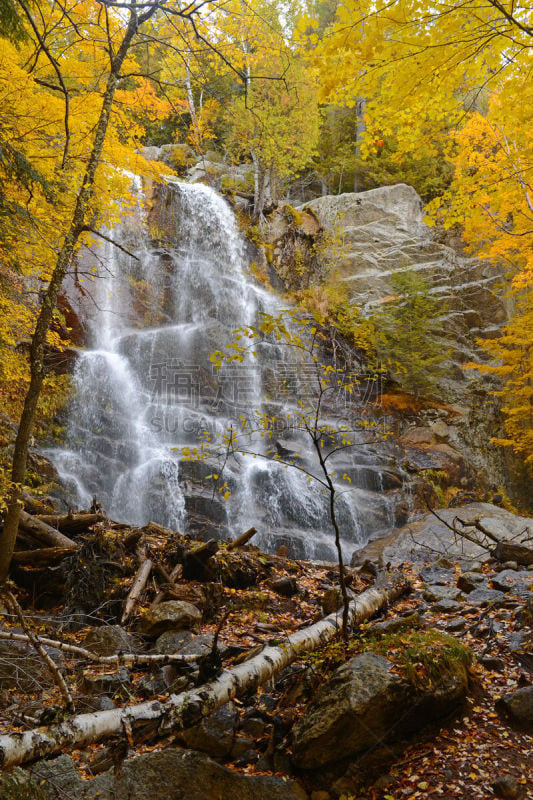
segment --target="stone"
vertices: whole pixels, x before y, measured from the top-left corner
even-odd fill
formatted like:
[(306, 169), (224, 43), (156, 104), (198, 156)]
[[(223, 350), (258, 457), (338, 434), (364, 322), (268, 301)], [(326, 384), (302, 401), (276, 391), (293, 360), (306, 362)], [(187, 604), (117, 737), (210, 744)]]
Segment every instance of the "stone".
[(241, 758), (248, 752), (253, 749), (255, 742), (252, 738), (245, 736), (240, 735), (235, 738), (232, 746), (230, 755), (232, 760), (236, 760)]
[[(451, 508), (439, 509), (438, 513), (443, 522), (430, 513), (425, 514), (396, 531), (393, 537), (387, 539), (381, 550), (383, 562), (397, 565), (405, 561), (435, 561), (435, 552), (446, 556), (457, 549), (454, 533), (446, 526), (451, 525), (458, 514), (463, 521), (474, 523), (478, 518), (483, 525), (485, 518), (500, 520), (506, 541), (511, 541), (518, 531), (528, 527), (533, 530), (533, 518), (522, 517), (488, 503), (472, 502), (459, 508)], [(486, 559), (486, 550), (467, 540), (462, 540), (461, 547), (463, 558), (469, 562)], [(367, 558), (372, 551), (371, 545), (359, 552), (359, 559)], [(508, 556), (503, 561), (509, 561)]]
[(503, 695), (495, 704), (496, 710), (500, 715), (516, 725), (529, 731), (533, 731), (533, 685), (529, 685), (518, 689), (514, 692)]
[(267, 727), (266, 723), (261, 719), (257, 717), (249, 717), (242, 722), (240, 729), (246, 734), (255, 739), (259, 738), (263, 736)]
[(82, 675), (82, 685), (84, 690), (91, 694), (102, 694), (110, 696), (117, 694), (124, 694), (131, 681), (128, 671), (122, 667), (118, 672), (101, 673), (93, 674), (88, 671), (84, 671)]
[(138, 627), (143, 634), (153, 637), (158, 637), (164, 632), (191, 628), (201, 623), (202, 619), (202, 613), (197, 607), (185, 601), (167, 601), (161, 603), (153, 609), (149, 611), (140, 619)]
[[(233, 800), (308, 800), (308, 795), (295, 780), (279, 777), (258, 775), (250, 776), (231, 771), (199, 752), (168, 747), (164, 750), (145, 754), (124, 760), (119, 776), (110, 770), (91, 780), (83, 780), (71, 758), (64, 755), (50, 761), (39, 761), (27, 771), (18, 770), (16, 775), (21, 775), (27, 786), (25, 797), (32, 798), (32, 789), (38, 798), (37, 789), (39, 783), (44, 800), (57, 800), (57, 796), (73, 798), (77, 800), (115, 800), (126, 798), (130, 800), (146, 800), (151, 797), (160, 800), (200, 800), (226, 798)], [(11, 776), (3, 776), (0, 780), (0, 796), (2, 796), (2, 783)]]
[(84, 647), (98, 655), (104, 656), (115, 655), (121, 652), (126, 652), (130, 653), (138, 651), (138, 643), (134, 636), (118, 625), (107, 625), (102, 627), (94, 628), (89, 631), (83, 643)]
[(451, 586), (445, 586), (433, 585), (426, 588), (423, 592), (423, 599), (430, 603), (442, 600), (457, 600), (461, 598), (462, 594), (461, 590), (459, 588)]
[(304, 714), (296, 724), (293, 733), (293, 761), (298, 768), (315, 769), (357, 754), (383, 741), (392, 741), (411, 733), (452, 710), (464, 698), (468, 684), (466, 668), (462, 662), (457, 661), (457, 668), (448, 674), (443, 671), (441, 683), (433, 687), (433, 691), (416, 690), (409, 682), (392, 671), (392, 662), (368, 651), (351, 659), (340, 667), (318, 691)]
[(415, 612), (403, 617), (394, 618), (383, 622), (377, 623), (372, 626), (372, 632), (386, 635), (389, 634), (397, 633), (414, 628), (420, 627), (423, 623), (419, 613)]
[(508, 561), (502, 564), (502, 569), (505, 570), (510, 570), (517, 571), (519, 566), (517, 562), (515, 561)]
[(452, 620), (446, 624), (445, 630), (451, 633), (463, 631), (466, 625), (466, 620), (461, 617), (460, 618)]
[(159, 636), (156, 641), (153, 648), (154, 653), (169, 655), (175, 654), (188, 655), (205, 655), (212, 650), (214, 635), (209, 633), (196, 635), (189, 631), (173, 631), (169, 630)]
[(478, 660), (487, 670), (499, 672), (504, 672), (505, 668), (505, 664), (504, 659), (493, 656), (480, 656)]
[(433, 565), (423, 568), (420, 572), (420, 576), (423, 581), (431, 585), (445, 585), (455, 580), (455, 573), (453, 569), (447, 569)]
[(478, 588), (488, 588), (486, 577), (481, 573), (470, 571), (471, 572), (466, 572), (460, 575), (457, 581), (457, 587), (462, 591), (468, 594)]
[(510, 592), (514, 594), (521, 593), (527, 591), (527, 586), (533, 584), (533, 577), (526, 572), (520, 572), (516, 570), (506, 569), (501, 571), (491, 579), (494, 589), (504, 592)]
[(505, 775), (498, 778), (490, 784), (495, 795), (506, 800), (513, 800), (519, 796), (520, 789), (517, 779), (510, 775)]
[(274, 592), (282, 596), (291, 597), (298, 594), (299, 588), (296, 579), (292, 577), (283, 577), (273, 581), (271, 585)]
[(224, 758), (229, 756), (233, 745), (238, 716), (233, 703), (227, 703), (212, 714), (208, 715), (196, 726), (181, 732), (180, 737), (189, 748), (205, 753), (216, 758)]
[(506, 597), (504, 593), (496, 590), (485, 588), (477, 588), (468, 595), (467, 602), (470, 604), (478, 605), (483, 607), (493, 603), (497, 606), (506, 601)]
[(457, 602), (458, 601), (443, 599), (431, 606), (430, 610), (433, 612), (438, 612), (447, 614), (456, 613), (463, 611), (463, 607), (461, 603)]

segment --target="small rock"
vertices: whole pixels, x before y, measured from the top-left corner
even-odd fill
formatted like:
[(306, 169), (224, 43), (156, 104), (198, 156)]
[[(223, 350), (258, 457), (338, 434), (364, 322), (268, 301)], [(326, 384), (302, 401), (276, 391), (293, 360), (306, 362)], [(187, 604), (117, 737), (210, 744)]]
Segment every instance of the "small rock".
[(167, 691), (168, 687), (168, 684), (165, 678), (162, 670), (152, 677), (144, 677), (140, 682), (139, 687), (144, 697), (151, 697), (156, 695), (160, 695)]
[(205, 655), (212, 651), (214, 635), (209, 633), (205, 634), (194, 635), (191, 631), (166, 631), (158, 637), (153, 648), (154, 653), (170, 655), (170, 654), (193, 655)]
[(488, 670), (498, 672), (503, 672), (505, 669), (505, 663), (503, 659), (493, 656), (481, 656), (478, 661)]
[(420, 627), (423, 624), (419, 613), (415, 612), (416, 613), (411, 613), (407, 616), (393, 619), (372, 625), (372, 631), (384, 634), (389, 634), (396, 633), (411, 629)]
[(428, 603), (437, 602), (441, 600), (457, 600), (463, 595), (459, 588), (451, 586), (446, 586), (432, 585), (427, 587), (423, 592), (423, 597)]
[(495, 707), (499, 714), (510, 721), (527, 730), (533, 730), (533, 686), (531, 685), (516, 690), (503, 696), (496, 702)]
[(477, 588), (468, 595), (467, 602), (473, 604), (483, 607), (493, 603), (497, 607), (507, 600), (504, 592), (483, 588)]
[(461, 631), (465, 628), (466, 624), (466, 620), (461, 617), (450, 621), (446, 626), (446, 631), (451, 632), (457, 632)]
[(109, 673), (92, 674), (87, 671), (83, 671), (82, 680), (84, 690), (92, 694), (98, 694), (113, 695), (118, 692), (122, 693), (130, 684), (130, 676), (126, 669), (121, 669), (117, 672)]
[(433, 565), (423, 568), (420, 572), (420, 576), (425, 583), (432, 585), (445, 585), (455, 580), (455, 573), (453, 569), (447, 569)]
[(486, 578), (483, 574), (470, 571), (460, 575), (457, 581), (457, 587), (464, 592), (468, 594), (478, 588), (487, 588)]
[(462, 604), (456, 601), (452, 600), (448, 600), (444, 599), (432, 605), (430, 610), (433, 612), (450, 613), (454, 613), (459, 612), (463, 610)]
[(202, 618), (202, 613), (197, 607), (185, 601), (167, 601), (161, 603), (155, 608), (149, 611), (143, 616), (139, 622), (139, 630), (147, 636), (158, 637), (163, 633), (170, 630), (174, 631), (193, 627), (201, 622)]
[(233, 703), (227, 703), (213, 713), (204, 718), (198, 725), (181, 732), (181, 738), (189, 748), (202, 752), (217, 758), (223, 758), (229, 755), (232, 750), (238, 716)]
[(504, 775), (495, 780), (491, 785), (495, 795), (498, 797), (504, 798), (504, 800), (513, 800), (519, 796), (519, 786), (517, 781), (512, 775)]
[(230, 756), (232, 760), (236, 760), (242, 757), (246, 753), (251, 750), (252, 750), (255, 744), (254, 740), (248, 737), (238, 736), (235, 739), (231, 748)]
[(259, 718), (255, 717), (251, 717), (244, 720), (241, 725), (240, 728), (244, 733), (254, 738), (254, 739), (259, 738), (264, 734), (267, 726), (263, 720)]
[(518, 563), (515, 561), (509, 561), (502, 564), (502, 570), (511, 570), (516, 571), (520, 568), (519, 567)]
[(531, 583), (532, 579), (524, 573), (508, 569), (500, 572), (492, 578), (492, 584), (495, 589), (505, 592), (517, 593), (527, 591), (526, 583)]
[(326, 616), (339, 610), (343, 605), (342, 595), (340, 589), (336, 588), (330, 588), (325, 591), (322, 600), (322, 608), (323, 612)]
[(107, 625), (90, 630), (85, 639), (84, 646), (89, 650), (99, 655), (104, 656), (114, 655), (120, 652), (126, 652), (128, 653), (137, 652), (138, 646), (136, 639), (123, 628), (118, 625)]
[(299, 588), (296, 579), (292, 577), (283, 577), (273, 581), (271, 585), (273, 590), (274, 591), (281, 596), (290, 597), (298, 594)]
[(95, 696), (89, 696), (76, 699), (77, 705), (80, 711), (84, 713), (94, 712), (107, 710), (111, 710), (115, 708), (115, 704), (111, 698), (105, 695), (97, 695)]

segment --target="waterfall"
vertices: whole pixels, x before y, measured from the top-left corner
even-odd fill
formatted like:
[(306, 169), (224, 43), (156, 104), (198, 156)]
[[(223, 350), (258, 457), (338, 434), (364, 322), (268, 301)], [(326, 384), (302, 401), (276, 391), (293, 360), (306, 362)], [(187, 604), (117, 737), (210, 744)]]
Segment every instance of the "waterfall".
[[(258, 325), (259, 313), (279, 314), (284, 307), (274, 293), (261, 286), (249, 275), (244, 246), (230, 205), (209, 186), (168, 180), (149, 211), (145, 211), (140, 180), (132, 177), (132, 187), (139, 197), (139, 206), (109, 234), (121, 247), (109, 241), (97, 242), (82, 257), (79, 269), (81, 288), (73, 283), (67, 288), (70, 301), (82, 320), (87, 332), (87, 349), (81, 353), (74, 372), (75, 394), (67, 414), (63, 447), (54, 446), (46, 450), (56, 467), (69, 497), (71, 506), (87, 508), (95, 494), (110, 517), (138, 526), (151, 520), (178, 530), (224, 538), (254, 526), (259, 530), (255, 542), (270, 551), (285, 543), (296, 557), (335, 559), (334, 543), (328, 508), (329, 499), (305, 471), (317, 472), (309, 440), (301, 432), (284, 429), (269, 440), (252, 435), (247, 448), (238, 447), (239, 453), (215, 459), (210, 451), (201, 457), (185, 458), (183, 449), (208, 448), (232, 426), (236, 432), (242, 425), (240, 418), (265, 413), (282, 420), (296, 408), (298, 393), (304, 386), (300, 365), (277, 342), (266, 339), (257, 346), (257, 357), (224, 366), (217, 373), (208, 356), (233, 341), (233, 330), (246, 325)], [(392, 447), (386, 444), (365, 443), (365, 433), (357, 434), (361, 444), (349, 451), (343, 451), (333, 463), (336, 472), (350, 475), (351, 483), (340, 485), (337, 506), (346, 554), (393, 524), (398, 492), (382, 492), (382, 472), (391, 469)], [(271, 460), (273, 448), (285, 448), (298, 453), (294, 468)], [(339, 422), (330, 408), (332, 427)], [(256, 456), (241, 453), (242, 449), (255, 450)]]

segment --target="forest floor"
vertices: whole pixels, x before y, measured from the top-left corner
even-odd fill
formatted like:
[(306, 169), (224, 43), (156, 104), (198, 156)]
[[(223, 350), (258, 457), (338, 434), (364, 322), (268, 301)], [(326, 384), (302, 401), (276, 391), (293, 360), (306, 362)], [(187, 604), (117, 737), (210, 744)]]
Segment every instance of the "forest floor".
[[(413, 590), (379, 614), (378, 623), (407, 618), (425, 630), (437, 630), (457, 638), (473, 652), (467, 703), (438, 726), (426, 727), (409, 739), (377, 747), (374, 760), (368, 751), (343, 774), (319, 780), (291, 766), (291, 730), (330, 671), (347, 657), (341, 642), (299, 659), (262, 688), (234, 701), (240, 718), (234, 725), (232, 744), (218, 760), (234, 770), (249, 774), (295, 775), (313, 800), (332, 798), (451, 798), (533, 797), (531, 731), (513, 729), (494, 707), (499, 697), (532, 682), (531, 629), (522, 623), (531, 610), (525, 597), (510, 591), (501, 602), (469, 604), (465, 595), (450, 604), (443, 595), (455, 586), (462, 573), (459, 563), (434, 564), (404, 564), (399, 568), (410, 581)], [(55, 565), (16, 568), (12, 590), (24, 612), (24, 625), (5, 607), (0, 631), (24, 633), (25, 626), (37, 636), (95, 650), (94, 632), (106, 627), (138, 652), (166, 652), (141, 622), (156, 601), (186, 601), (202, 611), (202, 619), (192, 630), (179, 633), (186, 652), (210, 653), (216, 646), (225, 669), (250, 657), (267, 645), (282, 644), (285, 636), (311, 624), (338, 607), (338, 573), (335, 565), (292, 560), (284, 555), (266, 555), (251, 544), (231, 551), (222, 543), (209, 559), (190, 560), (199, 544), (153, 524), (137, 530), (103, 520), (79, 538), (80, 550)], [(191, 686), (197, 676), (168, 667), (109, 667), (51, 646), (46, 649), (56, 661), (73, 696), (76, 713), (136, 703), (154, 697), (164, 701), (169, 694)], [(0, 734), (21, 731), (62, 719), (64, 697), (46, 669), (37, 670), (30, 645), (0, 639)], [(187, 746), (187, 738), (176, 732), (162, 737), (150, 725), (121, 747), (119, 741), (99, 743), (69, 752), (87, 779), (115, 763), (114, 759), (173, 746)], [(126, 598), (143, 557), (153, 561), (150, 575), (129, 619), (119, 628)], [(377, 566), (367, 562), (360, 568), (346, 568), (350, 590), (356, 596), (374, 583)], [(371, 620), (352, 633), (348, 655), (353, 655), (377, 620)], [(475, 568), (488, 584), (502, 567), (489, 559)], [(431, 569), (445, 573), (445, 579), (432, 584)], [(387, 656), (393, 659), (399, 641), (395, 639)], [(533, 571), (522, 572), (531, 584)]]

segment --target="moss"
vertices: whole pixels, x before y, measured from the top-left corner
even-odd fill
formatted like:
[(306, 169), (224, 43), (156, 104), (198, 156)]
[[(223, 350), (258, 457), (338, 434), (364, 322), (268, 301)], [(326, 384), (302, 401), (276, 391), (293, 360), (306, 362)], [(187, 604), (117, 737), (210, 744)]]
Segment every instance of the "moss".
[(314, 671), (322, 680), (327, 678), (331, 672), (351, 658), (364, 652), (371, 652), (386, 658), (393, 663), (397, 672), (408, 680), (417, 691), (429, 690), (435, 682), (440, 682), (446, 673), (453, 675), (460, 669), (468, 669), (472, 662), (472, 655), (470, 650), (455, 638), (435, 630), (414, 630), (392, 633), (373, 631), (369, 628), (354, 636), (346, 646), (340, 641), (333, 642), (323, 649), (310, 656)]
[(0, 781), (0, 795), (3, 800), (46, 800), (46, 796), (41, 786), (30, 780), (27, 774), (23, 770), (17, 769), (13, 774), (4, 776)]
[(288, 204), (286, 204), (282, 207), (281, 212), (288, 222), (298, 227), (302, 225), (304, 219), (303, 215), (299, 210)]

